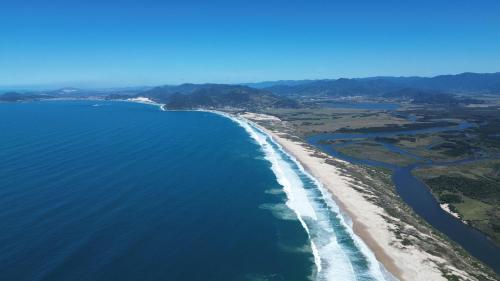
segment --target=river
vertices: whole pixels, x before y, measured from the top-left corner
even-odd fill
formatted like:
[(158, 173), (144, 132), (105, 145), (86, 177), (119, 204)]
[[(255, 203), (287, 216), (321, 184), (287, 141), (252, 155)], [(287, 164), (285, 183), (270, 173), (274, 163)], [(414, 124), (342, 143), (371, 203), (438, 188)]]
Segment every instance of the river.
[[(357, 158), (345, 155), (336, 150), (334, 146), (325, 142), (328, 140), (336, 140), (341, 139), (354, 141), (367, 138), (372, 139), (379, 137), (388, 137), (400, 135), (413, 135), (425, 133), (464, 130), (475, 125), (467, 122), (463, 122), (455, 126), (426, 128), (428, 129), (369, 133), (344, 133), (320, 134), (309, 137), (307, 141), (311, 144), (321, 149), (327, 153), (333, 156), (351, 163), (386, 168), (392, 170), (393, 174), (392, 178), (398, 193), (405, 202), (420, 216), (435, 228), (440, 231), (459, 244), (473, 256), (480, 260), (492, 268), (495, 272), (500, 273), (500, 247), (495, 244), (491, 239), (481, 232), (465, 224), (442, 209), (439, 204), (426, 185), (411, 173), (415, 168), (438, 163), (434, 163), (426, 161), (402, 167), (377, 161)], [(422, 159), (396, 146), (386, 143), (382, 143), (388, 150), (408, 156), (413, 157), (421, 161)], [(439, 163), (440, 164), (456, 164), (456, 162), (451, 163)]]

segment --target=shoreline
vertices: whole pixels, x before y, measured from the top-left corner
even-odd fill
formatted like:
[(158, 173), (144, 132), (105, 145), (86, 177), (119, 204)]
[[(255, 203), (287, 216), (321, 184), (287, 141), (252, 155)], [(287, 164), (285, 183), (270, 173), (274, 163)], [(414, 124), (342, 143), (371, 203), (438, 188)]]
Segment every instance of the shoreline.
[(439, 205), (441, 208), (442, 209), (449, 214), (459, 220), (463, 223), (467, 225), (467, 222), (461, 218), (459, 214), (451, 210), (450, 207), (448, 203), (439, 203)]
[[(258, 131), (259, 134), (263, 134), (270, 142), (279, 147), (276, 151), (286, 154), (304, 174), (316, 183), (318, 190), (322, 195), (323, 200), (332, 200), (329, 195), (329, 191), (324, 188), (323, 184), (308, 172), (308, 168), (303, 165), (295, 156), (287, 151), (276, 139), (269, 131), (255, 123), (240, 115), (230, 114), (224, 112), (209, 110), (209, 112), (223, 116), (232, 120), (242, 126), (258, 143), (265, 152), (267, 145), (262, 143), (262, 139), (255, 137), (253, 130)], [(369, 264), (368, 270), (375, 280), (397, 280), (394, 276), (374, 254), (370, 248), (360, 236), (353, 232), (352, 225), (352, 219), (343, 211), (334, 199), (335, 210), (334, 213), (338, 214), (341, 218), (342, 223), (346, 229), (347, 232)], [(323, 256), (315, 245), (315, 243), (310, 235), (309, 227), (305, 223), (302, 217), (303, 215), (293, 207), (289, 206), (290, 209), (296, 213), (298, 219), (307, 233), (308, 234), (315, 262), (318, 272), (322, 271), (322, 263), (326, 262), (331, 266), (337, 260), (327, 259), (323, 259)], [(286, 181), (282, 182), (279, 177), (274, 168), (272, 168), (278, 178), (278, 182), (282, 185), (286, 193), (290, 187)], [(287, 199), (297, 202), (293, 195)], [(274, 165), (273, 160), (267, 159)], [(332, 237), (337, 237), (336, 234), (332, 234)], [(315, 220), (318, 220), (314, 214)], [(355, 274), (353, 270), (351, 273)]]
[[(306, 170), (326, 188), (343, 213), (348, 216), (352, 223), (352, 230), (364, 242), (387, 271), (400, 280), (447, 280), (439, 269), (437, 264), (445, 261), (414, 247), (402, 248), (395, 246), (395, 236), (392, 230), (397, 227), (385, 219), (388, 215), (384, 209), (367, 199), (363, 185), (353, 177), (343, 172), (333, 164), (327, 162), (326, 160), (341, 161), (331, 156), (312, 148), (304, 142), (292, 140), (283, 135), (285, 133), (268, 129), (257, 123), (268, 118), (277, 121), (276, 117), (250, 113), (246, 113), (238, 116), (254, 124), (281, 145), (285, 151), (299, 161)], [(454, 273), (465, 277), (467, 274), (455, 268)]]
[(164, 104), (161, 104), (154, 101), (148, 98), (142, 97), (137, 97), (135, 98), (131, 98), (123, 100), (123, 101), (128, 102), (143, 104), (156, 106), (160, 107), (160, 110), (165, 111), (166, 111), (165, 106)]
[[(456, 255), (457, 258), (467, 259), (467, 261), (457, 263), (455, 259), (447, 259), (451, 256), (442, 255), (433, 253), (436, 248), (428, 248), (421, 245), (401, 243), (400, 228), (402, 223), (406, 223), (402, 216), (395, 215), (384, 205), (377, 204), (376, 199), (379, 195), (370, 187), (371, 180), (368, 174), (359, 173), (360, 168), (353, 164), (336, 158), (321, 151), (294, 134), (287, 126), (274, 126), (283, 122), (275, 116), (246, 112), (232, 113), (216, 110), (181, 110), (207, 112), (223, 116), (230, 119), (239, 119), (259, 129), (282, 148), (284, 152), (293, 158), (316, 180), (320, 183), (325, 192), (324, 197), (332, 198), (340, 209), (340, 214), (349, 220), (349, 228), (366, 245), (376, 258), (378, 263), (391, 274), (401, 280), (450, 280), (450, 277), (458, 276), (461, 278), (452, 280), (494, 280), (489, 278), (478, 278), (484, 276), (490, 277), (486, 271), (478, 275), (467, 266), (475, 264), (474, 269), (479, 267), (474, 259), (470, 259), (468, 255)], [(423, 223), (409, 223), (403, 228), (410, 228), (415, 234), (413, 238), (424, 237), (425, 242), (430, 244), (439, 234), (434, 233), (433, 229)], [(138, 99), (115, 100), (117, 101), (146, 104), (160, 107), (160, 111), (168, 111), (167, 106), (142, 97)], [(444, 242), (443, 245), (455, 253), (459, 252), (453, 243)], [(386, 201), (392, 203), (396, 201)]]
[[(448, 280), (452, 278), (458, 280), (497, 280), (487, 272), (477, 271), (477, 267), (484, 268), (473, 261), (466, 255), (459, 254), (461, 250), (444, 238), (433, 233), (433, 229), (421, 223), (419, 218), (415, 216), (416, 222), (410, 223), (396, 215), (384, 204), (377, 203), (378, 189), (366, 184), (374, 182), (369, 173), (359, 173), (360, 167), (333, 157), (308, 144), (286, 128), (272, 126), (268, 126), (268, 121), (281, 123), (280, 119), (274, 116), (247, 112), (239, 113), (205, 109), (183, 110), (207, 112), (223, 116), (230, 119), (242, 119), (263, 132), (282, 148), (284, 152), (294, 158), (316, 180), (320, 183), (339, 207), (341, 216), (345, 216), (350, 222), (349, 228), (361, 241), (375, 257), (381, 269), (386, 275), (386, 280), (392, 280), (396, 278), (400, 280)], [(434, 248), (452, 251), (444, 255), (428, 250)], [(170, 111), (161, 104), (154, 102), (139, 102), (159, 106), (162, 111)], [(405, 205), (395, 201), (396, 208), (405, 213)], [(415, 243), (406, 244), (407, 238), (401, 237), (401, 233)], [(413, 215), (401, 213), (404, 218)], [(387, 197), (381, 196), (382, 201)], [(415, 238), (423, 243), (418, 243)], [(469, 261), (461, 260), (465, 258)]]
[[(314, 166), (315, 164), (306, 159), (302, 152), (311, 152), (306, 150), (306, 148), (302, 146), (301, 148), (295, 147), (293, 143), (287, 143), (289, 141), (267, 130), (265, 131), (272, 136), (274, 140), (282, 146), (287, 152), (295, 157), (313, 177), (317, 179), (328, 191), (331, 196), (332, 196), (342, 212), (350, 219), (353, 232), (360, 237), (363, 242), (368, 246), (375, 256), (378, 261), (393, 275), (403, 281), (403, 271), (387, 253), (385, 249), (378, 244), (376, 240), (370, 232), (368, 227), (360, 220), (358, 214), (348, 207), (339, 197), (333, 189), (332, 184), (328, 183), (331, 180), (326, 180), (322, 173), (315, 170)], [(303, 151), (299, 150), (304, 149)]]

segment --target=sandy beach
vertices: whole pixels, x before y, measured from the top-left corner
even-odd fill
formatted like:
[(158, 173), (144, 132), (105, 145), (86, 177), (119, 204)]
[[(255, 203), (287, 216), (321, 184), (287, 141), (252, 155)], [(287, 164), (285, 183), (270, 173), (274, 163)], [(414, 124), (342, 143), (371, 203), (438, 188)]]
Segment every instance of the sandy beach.
[(125, 101), (138, 103), (152, 105), (160, 107), (161, 110), (164, 111), (165, 111), (164, 105), (156, 102), (148, 98), (144, 97), (136, 97), (134, 98), (130, 98), (125, 100)]
[[(326, 187), (342, 210), (352, 219), (354, 233), (360, 237), (373, 252), (378, 260), (392, 275), (401, 280), (447, 280), (437, 266), (447, 263), (442, 258), (432, 255), (415, 246), (399, 247), (393, 230), (396, 226), (389, 222), (386, 218), (391, 216), (385, 210), (368, 199), (370, 196), (374, 196), (367, 187), (335, 166), (330, 160), (341, 161), (312, 148), (300, 141), (291, 140), (290, 136), (281, 132), (275, 131), (258, 126), (266, 132), (290, 154), (296, 158), (304, 167), (307, 171)], [(244, 113), (242, 117), (254, 123), (258, 123), (262, 121), (279, 121), (273, 116), (250, 113)], [(468, 279), (468, 274), (449, 265), (447, 268), (455, 274)], [(399, 218), (390, 217), (395, 221)], [(419, 233), (424, 236), (428, 234)]]
[[(440, 207), (445, 211), (454, 217), (461, 220), (460, 215), (457, 213), (451, 210), (449, 204), (445, 203), (441, 204), (440, 203)], [(464, 224), (465, 222), (466, 224), (466, 222), (462, 220)]]

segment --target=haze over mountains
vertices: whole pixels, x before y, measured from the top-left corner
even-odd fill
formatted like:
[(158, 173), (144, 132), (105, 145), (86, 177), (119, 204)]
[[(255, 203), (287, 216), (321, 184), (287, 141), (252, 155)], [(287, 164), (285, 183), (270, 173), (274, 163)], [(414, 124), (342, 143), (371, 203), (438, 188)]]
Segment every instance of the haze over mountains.
[(387, 93), (406, 88), (413, 88), (425, 90), (432, 90), (453, 93), (468, 93), (472, 92), (491, 93), (500, 93), (500, 72), (495, 73), (465, 73), (454, 75), (442, 75), (434, 77), (377, 77), (345, 79), (347, 78), (320, 80), (284, 81), (255, 83), (246, 85), (257, 88), (263, 88), (271, 91), (276, 94), (297, 95), (374, 95)]
[(214, 108), (222, 106), (229, 107), (250, 108), (265, 107), (297, 107), (298, 103), (295, 101), (286, 97), (280, 97), (267, 90), (261, 89), (257, 89), (246, 86), (238, 85), (212, 84), (184, 84), (179, 86), (163, 86), (154, 88), (143, 92), (139, 94), (152, 100), (166, 104), (167, 108), (181, 109), (202, 107), (207, 108)]
[(453, 97), (457, 94), (463, 95), (486, 94), (500, 94), (500, 72), (495, 73), (465, 73), (454, 75), (444, 75), (433, 77), (379, 77), (346, 79), (346, 78), (322, 80), (290, 80), (232, 85), (226, 84), (184, 84), (175, 86), (169, 85), (154, 87), (136, 87), (88, 90), (73, 88), (33, 92), (23, 94), (10, 92), (0, 96), (0, 101), (16, 101), (66, 97), (81, 97), (98, 96), (110, 99), (123, 99), (140, 96), (146, 97), (157, 102), (167, 104), (167, 107), (183, 109), (203, 107), (207, 108), (226, 107), (253, 108), (258, 107), (298, 107), (295, 97), (332, 97), (355, 96), (372, 96), (397, 99), (402, 98), (412, 99), (422, 103), (431, 102), (456, 103), (460, 101)]

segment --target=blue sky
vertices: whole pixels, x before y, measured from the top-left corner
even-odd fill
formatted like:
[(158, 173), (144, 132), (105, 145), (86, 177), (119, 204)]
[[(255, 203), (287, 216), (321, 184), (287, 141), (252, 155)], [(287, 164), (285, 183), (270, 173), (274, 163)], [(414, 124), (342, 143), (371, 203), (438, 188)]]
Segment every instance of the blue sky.
[(95, 87), (213, 82), (227, 83), (285, 79), (301, 79), (355, 77), (386, 75), (431, 75), (466, 72), (500, 72), (500, 1), (495, 0), (375, 1), (336, 1), (214, 0), (210, 1), (96, 0), (64, 1), (0, 0), (0, 86), (73, 86)]

